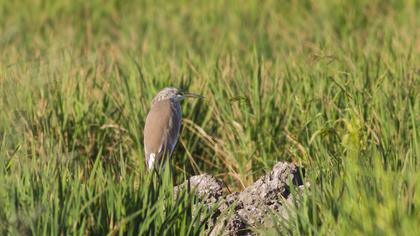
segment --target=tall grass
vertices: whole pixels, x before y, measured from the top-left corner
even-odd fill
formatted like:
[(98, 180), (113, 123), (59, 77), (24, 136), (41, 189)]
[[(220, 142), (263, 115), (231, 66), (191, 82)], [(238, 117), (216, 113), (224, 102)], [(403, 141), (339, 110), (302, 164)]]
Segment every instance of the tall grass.
[(146, 173), (143, 160), (142, 127), (153, 96), (162, 87), (175, 86), (203, 94), (207, 98), (200, 102), (186, 100), (183, 105), (184, 123), (180, 141), (174, 156), (178, 183), (192, 174), (207, 172), (222, 178), (235, 191), (248, 186), (280, 160), (294, 161), (304, 166), (311, 186), (293, 217), (286, 221), (279, 218), (279, 232), (286, 234), (315, 235), (347, 234), (370, 235), (416, 235), (420, 234), (419, 189), (420, 121), (420, 38), (420, 3), (416, 1), (338, 1), (185, 1), (179, 2), (157, 1), (23, 1), (0, 1), (0, 234), (198, 234), (204, 230), (199, 215), (192, 213), (193, 198), (186, 193), (176, 200), (170, 197), (172, 180), (157, 188)]

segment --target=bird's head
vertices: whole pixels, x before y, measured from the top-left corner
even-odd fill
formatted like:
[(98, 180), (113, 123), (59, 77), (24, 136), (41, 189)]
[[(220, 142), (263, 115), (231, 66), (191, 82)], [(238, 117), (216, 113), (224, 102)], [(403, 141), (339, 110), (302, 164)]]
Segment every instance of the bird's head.
[(174, 87), (167, 87), (163, 89), (153, 98), (152, 103), (153, 104), (157, 102), (169, 99), (173, 101), (178, 102), (182, 101), (184, 98), (188, 97), (203, 98), (203, 96), (197, 94), (186, 92)]

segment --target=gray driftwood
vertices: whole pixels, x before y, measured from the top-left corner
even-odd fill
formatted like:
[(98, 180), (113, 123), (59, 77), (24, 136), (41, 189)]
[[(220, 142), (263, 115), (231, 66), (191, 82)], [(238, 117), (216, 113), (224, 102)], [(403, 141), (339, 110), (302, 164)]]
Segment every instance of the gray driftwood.
[(226, 194), (225, 187), (222, 181), (210, 175), (206, 174), (191, 177), (189, 180), (180, 185), (175, 187), (175, 191), (188, 186), (192, 190), (199, 200), (200, 204), (204, 204), (210, 208), (214, 208), (215, 212), (211, 218), (206, 221), (208, 235), (254, 235), (251, 229), (257, 227), (265, 227), (269, 228), (273, 226), (272, 216), (276, 215), (287, 219), (289, 216), (287, 206), (295, 202), (291, 193), (291, 188), (296, 189), (298, 193), (305, 187), (301, 177), (301, 172), (297, 166), (291, 163), (283, 162), (279, 162), (273, 168), (271, 172), (261, 177), (252, 185), (248, 187), (241, 192)]

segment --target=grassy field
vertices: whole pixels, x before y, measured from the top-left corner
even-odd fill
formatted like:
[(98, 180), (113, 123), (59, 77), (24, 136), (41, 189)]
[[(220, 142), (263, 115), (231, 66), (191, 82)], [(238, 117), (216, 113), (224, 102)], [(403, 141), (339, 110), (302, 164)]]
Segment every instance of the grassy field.
[(0, 4), (0, 234), (22, 235), (159, 235), (197, 235), (205, 229), (199, 218), (209, 215), (204, 208), (201, 215), (192, 214), (193, 199), (187, 192), (173, 201), (171, 180), (159, 187), (145, 171), (142, 130), (152, 97), (164, 86), (174, 86), (205, 95), (204, 101), (188, 100), (183, 103), (184, 125), (174, 159), (178, 183), (189, 176), (206, 172), (223, 179), (232, 190), (240, 190), (249, 185), (280, 160), (292, 161), (306, 167), (306, 180), (312, 184), (291, 220), (278, 219), (278, 229), (282, 234), (309, 235), (420, 235), (420, 21), (420, 2), (416, 0), (364, 1), (325, 0), (205, 1), (31, 0), (13, 1), (2, 0)]

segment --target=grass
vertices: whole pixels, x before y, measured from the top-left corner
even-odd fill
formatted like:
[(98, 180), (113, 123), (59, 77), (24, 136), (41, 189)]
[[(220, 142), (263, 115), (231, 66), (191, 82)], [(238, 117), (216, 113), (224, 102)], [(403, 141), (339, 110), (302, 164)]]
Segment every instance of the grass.
[(142, 130), (152, 97), (164, 86), (175, 86), (202, 94), (207, 98), (200, 102), (188, 100), (183, 103), (184, 125), (174, 159), (178, 182), (192, 175), (207, 172), (222, 178), (233, 190), (240, 190), (249, 185), (281, 159), (304, 165), (311, 188), (304, 195), (300, 208), (293, 210), (295, 216), (286, 221), (280, 218), (272, 234), (315, 235), (420, 235), (419, 161), (420, 153), (420, 17), (420, 2), (415, 0), (371, 1), (310, 0), (300, 1), (166, 1), (118, 1), (22, 0), (24, 1), (0, 1), (0, 234), (69, 235), (163, 234), (192, 235), (203, 233), (204, 228), (199, 219), (209, 213), (193, 214), (192, 205), (195, 200), (186, 193), (174, 200), (170, 179), (158, 188), (151, 176), (146, 173), (143, 158)]

